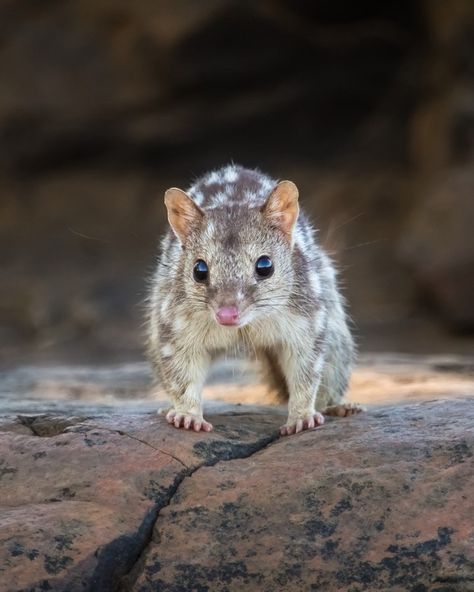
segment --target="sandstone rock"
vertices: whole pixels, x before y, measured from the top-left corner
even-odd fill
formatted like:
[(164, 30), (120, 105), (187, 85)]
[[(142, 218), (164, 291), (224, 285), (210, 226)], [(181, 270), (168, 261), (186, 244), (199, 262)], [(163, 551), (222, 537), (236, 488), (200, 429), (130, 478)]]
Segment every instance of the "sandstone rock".
[(193, 590), (207, 591), (273, 590), (378, 591), (465, 591), (474, 589), (474, 504), (471, 493), (474, 483), (474, 401), (466, 400), (441, 401), (375, 410), (350, 420), (331, 420), (321, 429), (276, 442), (247, 459), (219, 463), (211, 468), (202, 468), (184, 480), (168, 506), (161, 511), (143, 561), (139, 566), (134, 592)]
[[(220, 396), (222, 403), (206, 402), (207, 414), (216, 429), (209, 435), (174, 430), (154, 410), (165, 401), (150, 392), (145, 366), (133, 364), (124, 367), (21, 369), (0, 374), (0, 592), (149, 591), (293, 590), (429, 592), (467, 592), (474, 589), (474, 506), (471, 493), (474, 482), (474, 360), (449, 356), (423, 358), (387, 356), (365, 356), (353, 379), (350, 399), (369, 403), (367, 413), (352, 418), (328, 420), (323, 428), (285, 439), (278, 438), (278, 427), (284, 420), (285, 408), (258, 406), (264, 393), (250, 384), (231, 384), (229, 364), (217, 368), (207, 390), (208, 396)], [(239, 394), (253, 405), (237, 405)]]
[[(0, 591), (36, 590), (77, 591), (82, 590), (117, 590), (119, 579), (131, 569), (150, 535), (152, 526), (160, 509), (167, 504), (185, 475), (190, 474), (200, 465), (251, 454), (276, 437), (277, 427), (284, 421), (276, 414), (260, 414), (236, 413), (232, 416), (215, 417), (215, 431), (210, 435), (180, 432), (169, 427), (162, 416), (151, 414), (92, 417), (86, 418), (53, 416), (21, 417), (18, 421), (4, 417), (0, 441)], [(28, 427), (28, 432), (17, 428)]]

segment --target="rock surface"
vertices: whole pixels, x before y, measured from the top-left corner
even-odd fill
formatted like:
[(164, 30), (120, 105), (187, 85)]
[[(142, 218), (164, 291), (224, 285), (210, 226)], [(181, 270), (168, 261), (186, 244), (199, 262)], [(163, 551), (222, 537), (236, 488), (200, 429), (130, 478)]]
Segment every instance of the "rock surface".
[(21, 416), (18, 422), (3, 421), (0, 445), (0, 477), (2, 516), (0, 526), (0, 590), (59, 590), (63, 591), (90, 590), (104, 591), (117, 589), (120, 578), (130, 570), (148, 539), (158, 511), (168, 504), (183, 478), (204, 463), (214, 463), (218, 460), (250, 455), (276, 437), (276, 429), (282, 421), (277, 415), (249, 415), (215, 418), (216, 430), (209, 436), (191, 433), (184, 434), (168, 427), (163, 418), (152, 414), (89, 417)]
[(474, 399), (467, 401), (432, 402), (374, 411), (350, 420), (330, 421), (321, 429), (276, 442), (247, 459), (219, 463), (211, 468), (203, 468), (184, 480), (169, 506), (160, 513), (136, 583), (132, 588), (135, 592), (192, 590), (235, 591), (245, 589), (272, 591), (281, 589), (338, 591), (343, 590), (461, 590), (474, 589), (474, 457)]
[[(114, 374), (110, 369), (49, 369), (35, 382), (33, 368), (2, 374), (0, 397), (0, 592), (151, 591), (316, 590), (454, 592), (474, 590), (474, 375), (472, 359), (441, 358), (421, 360), (387, 356), (367, 359), (354, 376), (350, 398), (374, 402), (362, 416), (330, 420), (321, 428), (282, 440), (277, 435), (285, 410), (280, 407), (235, 404), (239, 391), (255, 404), (262, 393), (254, 386), (225, 384), (225, 370), (207, 390), (212, 397), (220, 393), (224, 401), (208, 405), (208, 414), (216, 429), (209, 435), (174, 430), (153, 410), (159, 403), (149, 395), (143, 367), (129, 366)], [(126, 394), (143, 397), (132, 404)], [(17, 399), (32, 394), (26, 406)]]

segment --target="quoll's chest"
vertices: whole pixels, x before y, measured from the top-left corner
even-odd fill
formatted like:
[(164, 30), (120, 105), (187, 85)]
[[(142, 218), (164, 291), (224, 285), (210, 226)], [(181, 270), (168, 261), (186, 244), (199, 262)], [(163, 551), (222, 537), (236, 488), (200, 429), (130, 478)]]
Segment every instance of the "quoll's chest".
[(179, 330), (186, 332), (188, 344), (192, 347), (202, 347), (210, 352), (235, 351), (245, 351), (252, 355), (257, 348), (269, 348), (292, 343), (296, 338), (301, 339), (302, 334), (311, 338), (315, 320), (295, 313), (288, 309), (263, 319), (259, 319), (259, 323), (247, 325), (241, 328), (232, 328), (220, 326), (211, 319), (194, 322), (189, 322), (185, 324), (179, 323)]

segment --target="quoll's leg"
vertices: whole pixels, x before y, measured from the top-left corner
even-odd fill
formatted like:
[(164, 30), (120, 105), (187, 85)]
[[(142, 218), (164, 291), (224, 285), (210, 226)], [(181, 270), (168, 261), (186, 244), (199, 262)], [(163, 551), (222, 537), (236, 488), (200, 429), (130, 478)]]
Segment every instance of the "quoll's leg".
[(282, 403), (286, 403), (289, 399), (289, 395), (285, 377), (281, 369), (277, 355), (267, 350), (261, 350), (256, 354), (260, 363), (260, 373), (262, 380), (266, 384), (270, 391), (276, 395), (277, 400)]
[(288, 410), (288, 418), (286, 424), (280, 427), (280, 435), (289, 435), (319, 426), (324, 423), (324, 416), (315, 410), (316, 397), (319, 386), (322, 366), (324, 361), (322, 355), (309, 354), (301, 350), (287, 350), (282, 353), (281, 360), (281, 366), (284, 371), (289, 393)]
[(194, 352), (187, 354), (177, 354), (162, 359), (162, 376), (165, 387), (172, 401), (173, 406), (166, 415), (167, 422), (177, 428), (183, 428), (187, 430), (202, 431), (211, 431), (214, 427), (203, 418), (202, 405), (202, 389), (209, 366), (208, 356), (204, 352), (198, 355)]

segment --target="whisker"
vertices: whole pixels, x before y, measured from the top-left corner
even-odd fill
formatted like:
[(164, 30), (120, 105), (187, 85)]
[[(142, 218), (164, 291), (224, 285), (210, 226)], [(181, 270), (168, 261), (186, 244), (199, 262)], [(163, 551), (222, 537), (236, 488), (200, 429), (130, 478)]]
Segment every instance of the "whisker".
[(68, 227), (68, 231), (82, 238), (89, 240), (91, 240), (104, 243), (105, 244), (109, 244), (112, 242), (109, 240), (105, 239), (101, 237), (97, 237), (91, 236), (76, 230), (71, 227)]

